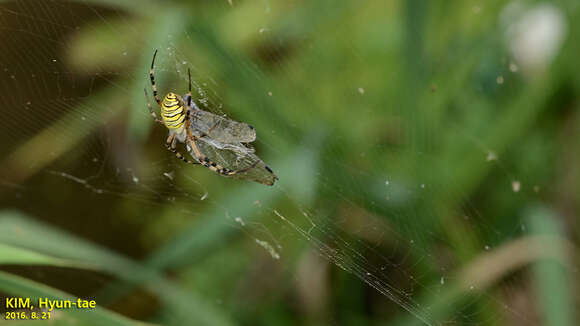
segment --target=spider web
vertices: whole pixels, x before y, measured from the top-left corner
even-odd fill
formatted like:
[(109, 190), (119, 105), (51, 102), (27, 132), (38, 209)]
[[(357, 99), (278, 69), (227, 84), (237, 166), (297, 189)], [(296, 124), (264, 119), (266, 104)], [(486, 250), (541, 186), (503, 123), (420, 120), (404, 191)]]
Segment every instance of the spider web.
[[(0, 5), (0, 26), (5, 50), (0, 54), (3, 72), (0, 84), (2, 104), (2, 173), (0, 177), (2, 207), (18, 210), (144, 263), (149, 269), (178, 275), (179, 284), (225, 315), (231, 324), (268, 323), (257, 317), (272, 301), (301, 313), (289, 319), (297, 323), (303, 318), (326, 324), (352, 324), (369, 314), (376, 323), (441, 325), (448, 324), (534, 324), (536, 316), (525, 313), (531, 304), (525, 277), (514, 273), (524, 262), (490, 276), (487, 263), (495, 264), (506, 244), (529, 235), (527, 218), (516, 205), (541, 193), (545, 180), (530, 179), (517, 167), (504, 165), (502, 155), (512, 153), (475, 119), (493, 120), (501, 111), (487, 111), (490, 103), (525, 106), (534, 87), (527, 87), (520, 63), (505, 50), (502, 42), (475, 30), (477, 45), (466, 42), (447, 52), (421, 37), (424, 9), (415, 3), (399, 10), (396, 3), (314, 2), (310, 4), (224, 1), (218, 4), (160, 8), (148, 3), (139, 8), (122, 1), (11, 1)], [(187, 93), (187, 67), (191, 68), (196, 102), (203, 109), (254, 125), (257, 131), (256, 152), (281, 178), (272, 187), (221, 177), (202, 167), (186, 165), (164, 149), (166, 130), (151, 121), (141, 89), (150, 87), (147, 74), (151, 56), (157, 47), (156, 78), (160, 93)], [(95, 289), (71, 288), (107, 307), (129, 299), (143, 278), (132, 284), (87, 274), (84, 281), (96, 283)], [(457, 10), (489, 29), (504, 30), (490, 21), (501, 9), (470, 6)], [(481, 203), (491, 203), (494, 191), (510, 201), (513, 216), (493, 216)], [(182, 324), (185, 320), (159, 307), (153, 315), (135, 313), (136, 318), (167, 324)], [(510, 129), (500, 137), (517, 138), (522, 131)], [(369, 15), (370, 22), (364, 25), (357, 11)], [(493, 186), (486, 185), (485, 175), (494, 177)], [(536, 116), (535, 106), (523, 120)], [(457, 89), (465, 87), (465, 95), (455, 96)], [(430, 58), (420, 55), (428, 51), (438, 56)], [(453, 68), (459, 57), (464, 63)]]

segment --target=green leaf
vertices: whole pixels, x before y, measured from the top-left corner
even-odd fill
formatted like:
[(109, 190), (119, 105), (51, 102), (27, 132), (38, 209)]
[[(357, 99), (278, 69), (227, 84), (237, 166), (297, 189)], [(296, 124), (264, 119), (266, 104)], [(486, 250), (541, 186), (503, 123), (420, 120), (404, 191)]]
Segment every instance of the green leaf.
[(28, 265), (46, 265), (75, 268), (84, 269), (94, 269), (95, 267), (89, 264), (81, 264), (76, 261), (57, 258), (50, 255), (42, 254), (34, 251), (0, 243), (0, 265), (5, 264)]
[(544, 207), (539, 206), (529, 212), (530, 231), (535, 234), (547, 236), (547, 240), (544, 246), (548, 247), (552, 247), (554, 252), (560, 254), (557, 256), (547, 256), (535, 262), (532, 269), (534, 284), (537, 290), (537, 295), (539, 308), (543, 313), (544, 325), (553, 326), (565, 326), (574, 324), (573, 304), (570, 284), (572, 279), (570, 272), (570, 265), (564, 265), (569, 259), (568, 255), (569, 251), (565, 244), (560, 231), (561, 227), (558, 222), (559, 218), (554, 212)]
[(233, 325), (234, 323), (227, 319), (227, 314), (218, 309), (193, 293), (184, 290), (165, 279), (163, 275), (152, 269), (143, 266), (111, 251), (40, 222), (30, 219), (23, 214), (16, 211), (0, 211), (0, 243), (11, 246), (25, 248), (30, 251), (36, 252), (40, 255), (49, 255), (71, 261), (76, 261), (75, 266), (88, 264), (93, 265), (96, 269), (110, 273), (129, 283), (138, 283), (157, 295), (165, 305), (168, 315), (182, 321), (186, 324)]
[[(52, 300), (69, 300), (76, 301), (78, 298), (70, 294), (30, 280), (8, 273), (0, 271), (0, 291), (9, 294), (25, 298), (30, 298), (33, 306), (37, 306), (38, 298), (48, 298)], [(95, 309), (60, 309), (51, 313), (51, 318), (60, 319), (60, 314), (68, 315), (76, 319), (76, 323), (81, 322), (85, 325), (105, 325), (109, 326), (146, 325), (145, 323), (134, 321), (116, 313), (97, 306)], [(74, 324), (73, 320), (68, 324)]]

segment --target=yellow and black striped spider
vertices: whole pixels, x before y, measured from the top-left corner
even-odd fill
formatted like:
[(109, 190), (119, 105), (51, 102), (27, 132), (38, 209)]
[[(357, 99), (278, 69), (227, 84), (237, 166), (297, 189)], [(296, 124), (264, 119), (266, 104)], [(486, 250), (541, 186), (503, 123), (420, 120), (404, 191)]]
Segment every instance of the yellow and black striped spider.
[[(229, 176), (245, 172), (253, 168), (257, 162), (246, 168), (239, 170), (231, 170), (221, 166), (211, 160), (201, 152), (196, 144), (197, 137), (191, 133), (189, 121), (192, 101), (191, 86), (191, 76), (188, 68), (189, 82), (189, 92), (184, 96), (188, 102), (186, 106), (183, 99), (180, 95), (170, 92), (164, 97), (163, 102), (159, 99), (154, 78), (154, 66), (157, 50), (155, 50), (149, 74), (153, 92), (154, 99), (161, 108), (161, 114), (162, 120), (158, 119), (150, 103), (146, 89), (144, 89), (148, 108), (155, 121), (163, 125), (169, 129), (169, 135), (166, 141), (166, 148), (175, 154), (177, 158), (191, 164), (200, 164), (217, 173), (225, 176)], [(190, 151), (198, 162), (191, 161), (185, 158), (181, 153), (176, 150), (177, 141), (186, 144), (188, 151)]]

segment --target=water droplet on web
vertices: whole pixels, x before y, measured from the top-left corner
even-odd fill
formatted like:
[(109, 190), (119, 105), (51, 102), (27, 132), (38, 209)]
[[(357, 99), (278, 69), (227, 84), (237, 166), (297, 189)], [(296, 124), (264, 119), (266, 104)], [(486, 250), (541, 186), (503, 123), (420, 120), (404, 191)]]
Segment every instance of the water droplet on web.
[(360, 88), (359, 86), (358, 91), (360, 94), (364, 94), (365, 93), (365, 89), (361, 87)]
[(445, 284), (445, 280), (443, 276), (442, 276), (440, 280), (440, 284), (443, 285)]
[(491, 248), (487, 245), (485, 245), (484, 249), (487, 251)]
[(234, 220), (238, 223), (243, 226), (245, 226), (245, 224), (241, 217), (236, 217)]
[(132, 181), (137, 184), (138, 182), (139, 184), (139, 178), (133, 175), (132, 177)]
[(421, 184), (420, 187), (424, 189), (425, 188), (425, 184)]
[(487, 156), (486, 160), (488, 161), (492, 161), (497, 160), (497, 156), (494, 151), (489, 151), (487, 155)]
[(502, 84), (504, 83), (504, 79), (503, 76), (498, 76), (496, 79), (497, 84), (501, 85)]
[(272, 258), (276, 259), (276, 260), (280, 258), (280, 256), (275, 250), (268, 242), (259, 240), (260, 239), (255, 239), (255, 242), (261, 246), (269, 252)]
[(389, 185), (390, 182), (388, 181), (390, 180), (386, 180), (385, 183), (385, 185)]
[(517, 72), (519, 68), (518, 67), (515, 63), (511, 62), (509, 66), (509, 70), (512, 72)]
[(52, 62), (57, 62), (57, 60), (56, 59), (52, 59)]
[(271, 91), (269, 91), (268, 94), (270, 96), (272, 96), (273, 95)]
[(516, 193), (520, 191), (520, 189), (521, 185), (519, 181), (515, 180), (516, 181), (512, 181), (512, 188), (513, 192), (517, 192)]

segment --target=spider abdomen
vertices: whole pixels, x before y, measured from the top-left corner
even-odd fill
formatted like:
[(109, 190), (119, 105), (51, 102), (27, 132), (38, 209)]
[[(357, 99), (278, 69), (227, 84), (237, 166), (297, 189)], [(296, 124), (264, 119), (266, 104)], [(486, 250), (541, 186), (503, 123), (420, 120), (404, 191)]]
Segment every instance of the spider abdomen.
[(179, 101), (176, 94), (172, 93), (168, 93), (165, 97), (161, 105), (161, 113), (162, 119), (167, 128), (172, 129), (180, 129), (183, 127), (185, 119), (185, 111), (182, 102)]

